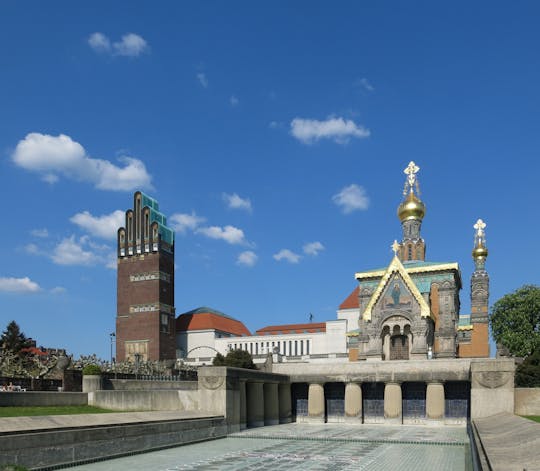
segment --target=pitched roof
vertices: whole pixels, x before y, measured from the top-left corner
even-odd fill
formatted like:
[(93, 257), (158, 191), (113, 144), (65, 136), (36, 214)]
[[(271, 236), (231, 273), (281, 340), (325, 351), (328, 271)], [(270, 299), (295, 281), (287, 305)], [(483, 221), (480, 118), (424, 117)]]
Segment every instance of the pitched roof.
[(243, 323), (219, 311), (206, 307), (201, 307), (182, 314), (176, 319), (176, 332), (203, 330), (216, 330), (236, 336), (251, 336), (251, 334)]
[(339, 309), (349, 309), (358, 308), (359, 306), (359, 286), (357, 286), (349, 295), (339, 306)]
[(326, 322), (316, 323), (292, 324), (271, 326), (267, 326), (263, 328), (256, 331), (256, 335), (268, 335), (287, 334), (302, 333), (307, 332), (311, 333), (322, 332), (326, 332)]

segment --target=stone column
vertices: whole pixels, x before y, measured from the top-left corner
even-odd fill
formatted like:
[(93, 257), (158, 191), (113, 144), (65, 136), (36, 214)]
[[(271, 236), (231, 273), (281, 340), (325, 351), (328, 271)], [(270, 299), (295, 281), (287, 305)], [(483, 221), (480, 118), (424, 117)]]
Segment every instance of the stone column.
[(390, 424), (402, 424), (402, 395), (401, 384), (393, 382), (390, 382), (385, 384), (384, 399), (384, 411), (385, 423)]
[(240, 392), (240, 403), (239, 420), (240, 430), (246, 429), (247, 425), (247, 405), (246, 384), (245, 380), (239, 380)]
[(324, 423), (325, 419), (325, 408), (324, 385), (319, 383), (310, 383), (308, 393), (308, 422), (317, 423)]
[(345, 421), (352, 423), (362, 423), (362, 394), (361, 385), (357, 383), (347, 383), (345, 386)]
[(279, 424), (279, 408), (278, 387), (278, 383), (264, 383), (264, 425), (275, 425)]
[(281, 383), (278, 385), (279, 405), (279, 423), (290, 423), (292, 420), (292, 408), (291, 387), (291, 383)]
[(254, 382), (248, 381), (246, 385), (247, 405), (247, 427), (255, 427), (264, 426), (264, 391), (262, 382)]
[(431, 382), (427, 384), (426, 395), (426, 417), (429, 422), (444, 422), (445, 406), (445, 401), (444, 384), (440, 382)]

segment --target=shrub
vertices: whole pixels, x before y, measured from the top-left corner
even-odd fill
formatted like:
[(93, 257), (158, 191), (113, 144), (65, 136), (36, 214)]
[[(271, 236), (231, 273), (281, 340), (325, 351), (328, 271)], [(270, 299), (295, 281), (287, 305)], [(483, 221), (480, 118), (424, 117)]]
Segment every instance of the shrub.
[(100, 367), (98, 365), (94, 364), (89, 364), (84, 366), (82, 371), (83, 375), (101, 375), (102, 372)]

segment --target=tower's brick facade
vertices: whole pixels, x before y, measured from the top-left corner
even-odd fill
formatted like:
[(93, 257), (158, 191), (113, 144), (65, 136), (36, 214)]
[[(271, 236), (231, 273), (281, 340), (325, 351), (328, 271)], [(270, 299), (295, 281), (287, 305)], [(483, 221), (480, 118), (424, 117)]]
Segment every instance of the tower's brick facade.
[(176, 341), (174, 295), (174, 233), (166, 224), (166, 217), (159, 212), (158, 202), (140, 192), (134, 194), (134, 209), (126, 211), (126, 225), (118, 230), (117, 310), (116, 327), (116, 357), (118, 361), (134, 360), (137, 354), (141, 360), (159, 360), (176, 358)]

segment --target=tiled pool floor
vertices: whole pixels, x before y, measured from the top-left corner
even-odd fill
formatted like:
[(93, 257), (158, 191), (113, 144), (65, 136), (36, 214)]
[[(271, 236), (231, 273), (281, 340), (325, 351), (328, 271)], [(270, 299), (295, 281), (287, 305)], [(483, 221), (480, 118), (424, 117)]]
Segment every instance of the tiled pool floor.
[(405, 470), (434, 469), (438, 471), (451, 470), (466, 470), (468, 439), (465, 428), (408, 426), (395, 427), (362, 425), (356, 426), (337, 424), (314, 425), (302, 424), (289, 424), (248, 430), (234, 434), (227, 438), (80, 466), (75, 468), (79, 471), (114, 471), (119, 470), (142, 471), (216, 470), (233, 471), (256, 470), (288, 471), (299, 470), (356, 470), (373, 471), (398, 469)]

